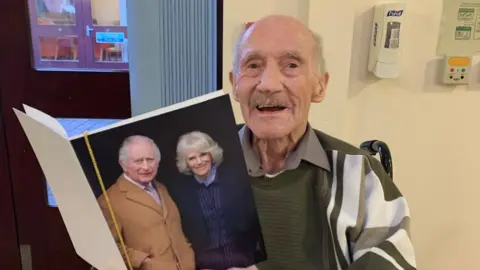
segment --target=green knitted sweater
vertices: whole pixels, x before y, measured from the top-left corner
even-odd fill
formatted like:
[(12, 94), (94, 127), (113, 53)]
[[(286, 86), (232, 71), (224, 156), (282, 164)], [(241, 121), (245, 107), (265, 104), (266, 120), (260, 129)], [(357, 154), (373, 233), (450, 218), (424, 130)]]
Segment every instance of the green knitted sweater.
[(315, 167), (302, 162), (297, 170), (286, 171), (272, 178), (262, 177), (253, 178), (252, 185), (265, 244), (268, 259), (258, 264), (259, 270), (315, 270), (320, 268), (320, 228), (318, 200), (315, 199), (313, 186)]

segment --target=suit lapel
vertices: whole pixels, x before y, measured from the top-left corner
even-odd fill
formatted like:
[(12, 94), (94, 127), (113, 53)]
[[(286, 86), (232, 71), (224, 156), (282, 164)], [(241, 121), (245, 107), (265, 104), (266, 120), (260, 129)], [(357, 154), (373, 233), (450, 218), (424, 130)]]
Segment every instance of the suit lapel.
[(166, 218), (168, 214), (168, 210), (167, 203), (165, 198), (167, 197), (165, 193), (167, 192), (162, 188), (161, 189), (158, 185), (154, 180), (152, 183), (160, 198), (161, 206), (164, 217)]
[[(126, 196), (129, 200), (142, 205), (146, 207), (150, 208), (158, 213), (163, 216), (162, 208), (147, 192), (143, 190), (139, 187), (130, 182), (122, 176), (121, 176), (118, 182), (121, 191), (125, 193)], [(160, 196), (161, 198), (164, 196)]]

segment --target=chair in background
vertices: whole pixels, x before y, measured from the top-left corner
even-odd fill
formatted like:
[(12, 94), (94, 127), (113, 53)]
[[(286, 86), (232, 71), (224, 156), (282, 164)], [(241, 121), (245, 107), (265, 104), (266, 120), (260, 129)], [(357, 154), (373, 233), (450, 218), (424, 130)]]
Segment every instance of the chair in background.
[(392, 156), (390, 150), (388, 146), (385, 142), (378, 140), (371, 140), (363, 142), (360, 146), (360, 148), (366, 151), (371, 155), (374, 156), (378, 153), (380, 157), (380, 161), (386, 172), (390, 177), (393, 182), (393, 169)]

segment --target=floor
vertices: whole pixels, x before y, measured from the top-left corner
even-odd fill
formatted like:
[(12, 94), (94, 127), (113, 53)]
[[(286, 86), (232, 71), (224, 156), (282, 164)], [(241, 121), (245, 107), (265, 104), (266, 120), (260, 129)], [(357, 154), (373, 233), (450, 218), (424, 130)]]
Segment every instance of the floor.
[[(114, 123), (122, 119), (96, 119), (74, 118), (56, 118), (59, 122), (65, 129), (69, 137), (81, 134), (85, 131), (91, 131)], [(49, 187), (48, 183), (46, 184), (47, 194), (47, 200), (48, 206), (53, 207), (57, 207), (55, 199)]]

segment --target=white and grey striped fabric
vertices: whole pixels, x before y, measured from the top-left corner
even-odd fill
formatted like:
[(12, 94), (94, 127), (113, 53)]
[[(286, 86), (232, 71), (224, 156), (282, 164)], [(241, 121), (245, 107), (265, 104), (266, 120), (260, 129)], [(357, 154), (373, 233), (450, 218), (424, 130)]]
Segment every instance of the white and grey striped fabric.
[(333, 240), (333, 247), (337, 269), (367, 269), (371, 270), (408, 269), (416, 269), (416, 263), (414, 251), (409, 232), (410, 214), (407, 202), (395, 185), (382, 168), (379, 162), (371, 156), (360, 154), (350, 154), (337, 150), (326, 150), (332, 169), (328, 175), (322, 192), (327, 202), (327, 219), (329, 224), (330, 234), (329, 238)]

